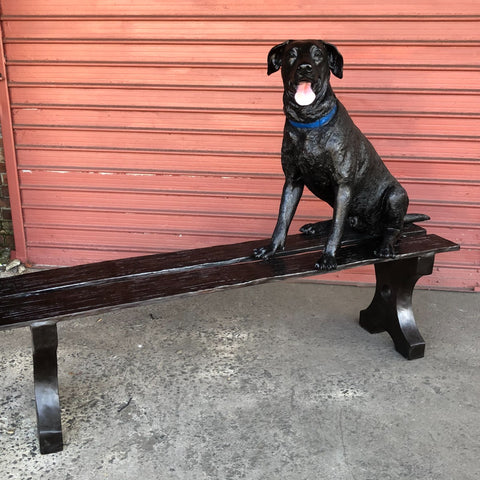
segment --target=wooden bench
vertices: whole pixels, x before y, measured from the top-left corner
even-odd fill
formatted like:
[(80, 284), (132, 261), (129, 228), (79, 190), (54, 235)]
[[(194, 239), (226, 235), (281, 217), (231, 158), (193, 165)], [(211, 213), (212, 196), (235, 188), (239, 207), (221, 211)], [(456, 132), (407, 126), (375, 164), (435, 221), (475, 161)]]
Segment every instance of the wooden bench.
[[(53, 453), (63, 449), (57, 371), (57, 322), (95, 312), (103, 312), (169, 297), (250, 285), (275, 279), (320, 274), (314, 267), (327, 238), (329, 223), (325, 222), (325, 232), (316, 236), (294, 235), (288, 237), (286, 250), (268, 261), (252, 259), (253, 249), (266, 244), (265, 240), (138, 257), (43, 271), (0, 280), (0, 328), (30, 327), (33, 340), (34, 381), (40, 453)], [(393, 259), (379, 259), (374, 256), (372, 239), (356, 234), (346, 234), (337, 258), (339, 270), (364, 265), (375, 264), (377, 286), (374, 297), (369, 307), (360, 312), (360, 325), (372, 333), (387, 331), (392, 338), (396, 349), (408, 359), (423, 357), (425, 343), (416, 326), (411, 303), (414, 286), (419, 278), (432, 272), (435, 254), (459, 249), (458, 245), (436, 235), (429, 235), (421, 226), (409, 225), (403, 233), (398, 246), (398, 255)]]

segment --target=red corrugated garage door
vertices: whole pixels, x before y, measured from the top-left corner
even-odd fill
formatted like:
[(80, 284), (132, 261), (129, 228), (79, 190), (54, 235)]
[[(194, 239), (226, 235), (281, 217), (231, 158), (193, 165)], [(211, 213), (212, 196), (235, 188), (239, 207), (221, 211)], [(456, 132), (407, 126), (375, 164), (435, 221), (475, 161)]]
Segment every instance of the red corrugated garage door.
[[(469, 289), (479, 286), (480, 202), (479, 132), (480, 4), (475, 0), (407, 0), (402, 2), (351, 0), (332, 2), (279, 0), (230, 2), (182, 0), (172, 2), (116, 0), (0, 0), (6, 69), (2, 64), (2, 117), (18, 257), (41, 265), (64, 265), (268, 237), (274, 226), (283, 181), (279, 158), (283, 123), (280, 74), (267, 77), (265, 59), (270, 46), (289, 38), (323, 38), (337, 45), (345, 57), (344, 80), (334, 80), (335, 91), (411, 195), (411, 210), (430, 214), (428, 230), (462, 243), (462, 251), (438, 256), (435, 274), (423, 280), (424, 285)], [(306, 194), (292, 227), (332, 214), (323, 203)], [(321, 279), (364, 282), (372, 280), (372, 269), (357, 269)]]

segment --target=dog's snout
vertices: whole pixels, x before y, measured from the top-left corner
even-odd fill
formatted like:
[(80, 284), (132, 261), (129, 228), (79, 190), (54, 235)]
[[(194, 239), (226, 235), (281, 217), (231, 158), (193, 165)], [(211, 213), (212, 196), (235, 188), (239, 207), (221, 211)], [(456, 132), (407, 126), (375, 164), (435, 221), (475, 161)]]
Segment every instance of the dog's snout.
[(307, 63), (303, 63), (298, 66), (298, 71), (303, 73), (308, 74), (312, 72), (313, 70), (313, 68), (311, 64)]

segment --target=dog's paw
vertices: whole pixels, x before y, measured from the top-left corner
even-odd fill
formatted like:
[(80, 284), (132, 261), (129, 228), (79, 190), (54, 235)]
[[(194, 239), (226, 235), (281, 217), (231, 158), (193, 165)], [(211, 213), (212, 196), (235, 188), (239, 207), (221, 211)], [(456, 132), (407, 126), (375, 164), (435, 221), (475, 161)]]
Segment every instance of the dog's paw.
[(309, 223), (304, 225), (300, 228), (300, 232), (306, 235), (318, 235), (316, 236), (324, 235), (328, 235), (331, 229), (331, 221), (323, 221), (315, 223)]
[(262, 247), (254, 249), (252, 255), (254, 259), (261, 259), (266, 260), (270, 258), (274, 255), (276, 250), (270, 247), (270, 246), (268, 247)]
[(375, 256), (381, 258), (394, 258), (395, 256), (395, 250), (392, 244), (384, 244), (377, 248), (374, 252)]
[(385, 234), (383, 238), (379, 244), (378, 248), (375, 249), (374, 253), (376, 257), (383, 258), (394, 258), (396, 255), (396, 249), (395, 247), (397, 243), (400, 232), (400, 229), (387, 228)]
[(301, 233), (305, 234), (306, 235), (315, 235), (317, 232), (316, 228), (315, 228), (317, 224), (313, 223), (309, 223), (304, 225), (299, 229)]
[(323, 271), (331, 271), (336, 269), (337, 267), (336, 257), (330, 254), (323, 254), (322, 256), (315, 265), (315, 269)]

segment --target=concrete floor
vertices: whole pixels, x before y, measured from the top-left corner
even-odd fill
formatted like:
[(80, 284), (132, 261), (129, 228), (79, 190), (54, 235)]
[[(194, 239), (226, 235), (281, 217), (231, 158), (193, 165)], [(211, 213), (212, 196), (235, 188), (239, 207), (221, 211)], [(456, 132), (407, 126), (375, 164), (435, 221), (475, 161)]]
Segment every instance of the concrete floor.
[(30, 335), (27, 328), (0, 332), (1, 395), (0, 400), (0, 479), (97, 480), (202, 479), (333, 480), (471, 480), (480, 478), (480, 295), (416, 290), (414, 300), (416, 320), (427, 343), (426, 358), (409, 362), (396, 353), (387, 334), (370, 335), (357, 325), (358, 312), (371, 301), (373, 289), (282, 282), (160, 302), (155, 304), (59, 324), (59, 369), (65, 449), (61, 453), (43, 456), (38, 453), (32, 379)]

